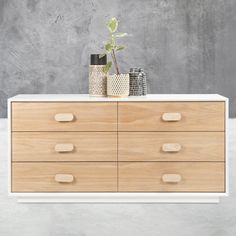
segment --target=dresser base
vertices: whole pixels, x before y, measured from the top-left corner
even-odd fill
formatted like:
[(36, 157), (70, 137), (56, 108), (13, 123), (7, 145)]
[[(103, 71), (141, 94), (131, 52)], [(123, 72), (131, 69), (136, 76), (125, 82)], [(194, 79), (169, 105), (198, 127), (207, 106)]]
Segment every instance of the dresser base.
[(14, 194), (14, 195), (19, 203), (219, 203), (220, 197), (227, 196), (227, 194), (223, 193), (211, 193), (213, 194), (205, 193), (145, 193), (97, 193), (99, 194), (91, 193), (74, 193), (72, 194), (68, 193), (52, 194), (48, 193), (36, 194), (29, 194), (31, 193), (22, 195)]

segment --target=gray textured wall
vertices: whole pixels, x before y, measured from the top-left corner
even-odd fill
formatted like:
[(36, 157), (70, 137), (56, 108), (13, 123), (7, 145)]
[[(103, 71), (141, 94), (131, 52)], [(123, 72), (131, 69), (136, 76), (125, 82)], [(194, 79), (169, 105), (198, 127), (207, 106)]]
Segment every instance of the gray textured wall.
[(121, 21), (121, 30), (134, 35), (126, 40), (127, 50), (120, 53), (119, 60), (123, 73), (133, 66), (142, 66), (148, 73), (149, 93), (218, 93), (230, 97), (231, 107), (231, 116), (236, 116), (236, 96), (234, 96), (236, 88), (236, 0), (118, 0), (114, 1), (102, 0), (0, 0), (0, 117), (6, 117), (6, 98), (21, 93), (88, 93), (88, 72), (89, 54), (100, 52), (101, 45), (107, 36), (104, 24), (112, 16), (116, 16)]

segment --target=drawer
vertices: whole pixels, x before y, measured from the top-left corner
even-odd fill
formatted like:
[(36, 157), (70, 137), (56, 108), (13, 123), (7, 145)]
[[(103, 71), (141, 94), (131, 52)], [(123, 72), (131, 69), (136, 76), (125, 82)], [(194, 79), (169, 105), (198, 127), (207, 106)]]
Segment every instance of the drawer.
[(12, 192), (99, 192), (104, 192), (117, 191), (117, 164), (108, 162), (104, 163), (85, 163), (87, 162), (81, 163), (75, 163), (12, 163)]
[(124, 102), (118, 104), (118, 130), (121, 131), (224, 131), (224, 102)]
[(151, 162), (119, 162), (119, 185), (118, 187), (119, 191), (134, 192), (225, 192), (224, 181), (224, 163), (220, 162)]
[(91, 103), (83, 102), (78, 103), (60, 102), (56, 103), (26, 102), (12, 102), (12, 131), (117, 131), (117, 103), (111, 102), (95, 102)]
[(118, 160), (121, 161), (224, 161), (224, 132), (119, 132)]
[(117, 161), (117, 132), (12, 132), (12, 161)]

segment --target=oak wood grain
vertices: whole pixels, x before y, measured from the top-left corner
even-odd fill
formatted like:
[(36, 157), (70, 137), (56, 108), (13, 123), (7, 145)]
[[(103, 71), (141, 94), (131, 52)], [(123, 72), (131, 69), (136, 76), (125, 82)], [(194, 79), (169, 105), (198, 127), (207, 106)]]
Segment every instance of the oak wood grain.
[[(91, 192), (102, 192), (117, 191), (117, 164), (112, 162), (96, 163), (98, 162), (80, 163), (75, 163), (12, 163), (12, 192)], [(68, 175), (73, 176), (73, 182), (65, 183), (60, 183), (55, 180), (55, 176), (59, 174), (64, 175)]]
[[(220, 162), (151, 162), (119, 162), (119, 191), (130, 192), (225, 192), (224, 179), (224, 163)], [(162, 180), (163, 176), (168, 174), (172, 174), (179, 175), (181, 180), (177, 183), (167, 183)]]
[[(125, 102), (121, 103), (118, 103), (118, 130), (121, 131), (224, 131), (224, 102)], [(181, 114), (181, 120), (173, 122), (164, 121), (161, 116), (165, 113), (177, 113)]]
[[(117, 131), (117, 103), (113, 102), (96, 102), (90, 103), (86, 102), (82, 103), (58, 102), (51, 103), (31, 102), (12, 102), (12, 131)], [(68, 113), (73, 114), (73, 120), (69, 122), (59, 122), (55, 120), (55, 114)]]
[[(224, 161), (224, 132), (119, 132), (118, 160), (121, 161)], [(163, 144), (168, 143), (177, 143), (181, 145), (181, 149), (177, 152), (163, 152)]]
[[(15, 161), (117, 161), (117, 132), (12, 132), (12, 160)], [(67, 144), (73, 145), (73, 151), (60, 153), (55, 150), (55, 146), (61, 144)]]

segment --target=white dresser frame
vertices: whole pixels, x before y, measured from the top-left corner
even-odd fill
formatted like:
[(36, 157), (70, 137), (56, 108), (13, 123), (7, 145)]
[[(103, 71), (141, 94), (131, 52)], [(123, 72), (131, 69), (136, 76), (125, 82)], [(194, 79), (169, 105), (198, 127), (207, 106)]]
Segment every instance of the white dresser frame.
[[(82, 94), (78, 95), (74, 94), (52, 94), (44, 95), (36, 94), (32, 95), (18, 95), (9, 99), (8, 100), (8, 116), (9, 158), (8, 164), (9, 168), (8, 183), (8, 190), (9, 196), (15, 197), (18, 202), (25, 203), (39, 202), (44, 203), (74, 202), (81, 203), (95, 202), (96, 203), (218, 203), (221, 197), (228, 196), (229, 192), (229, 188), (228, 146), (228, 98), (222, 96), (217, 94), (151, 94), (146, 96), (122, 98), (96, 97), (91, 97), (86, 94)], [(202, 102), (225, 102), (225, 188), (226, 192), (206, 193), (131, 193), (57, 193), (13, 193), (11, 190), (11, 118), (11, 103), (14, 102), (105, 102), (103, 101), (112, 102), (146, 102), (154, 101), (159, 102), (163, 101)]]

